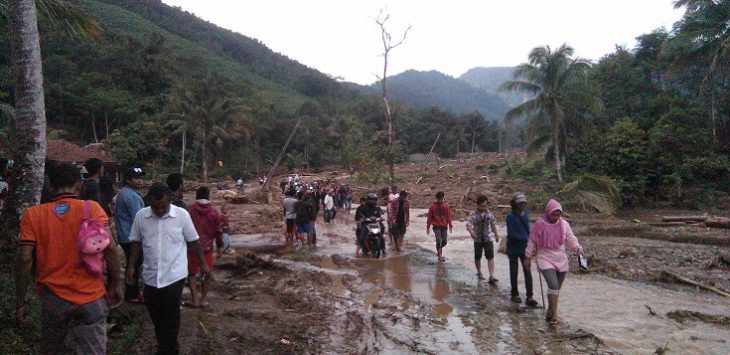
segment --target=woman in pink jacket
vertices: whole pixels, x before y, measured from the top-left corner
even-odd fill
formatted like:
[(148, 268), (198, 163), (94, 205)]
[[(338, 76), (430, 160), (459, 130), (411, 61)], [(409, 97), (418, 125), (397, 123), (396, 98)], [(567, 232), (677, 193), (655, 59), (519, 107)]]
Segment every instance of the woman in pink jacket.
[(552, 324), (557, 324), (557, 311), (559, 291), (569, 268), (568, 258), (565, 251), (565, 244), (575, 251), (582, 252), (582, 248), (572, 230), (568, 222), (562, 219), (562, 206), (556, 201), (551, 199), (547, 204), (544, 215), (534, 223), (525, 253), (527, 261), (532, 255), (537, 255), (537, 261), (538, 269), (542, 274), (547, 282), (548, 308), (546, 320)]

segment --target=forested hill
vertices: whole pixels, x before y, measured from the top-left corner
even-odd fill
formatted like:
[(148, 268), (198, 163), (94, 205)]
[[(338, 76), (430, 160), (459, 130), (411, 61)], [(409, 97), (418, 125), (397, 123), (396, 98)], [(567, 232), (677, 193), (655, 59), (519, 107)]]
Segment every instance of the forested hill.
[[(314, 69), (308, 67), (284, 55), (273, 51), (260, 41), (217, 26), (177, 7), (172, 7), (163, 3), (159, 0), (103, 0), (103, 2), (115, 5), (134, 13), (150, 21), (161, 28), (209, 50), (214, 53), (231, 59), (257, 75), (296, 90), (306, 95), (315, 97), (327, 95), (339, 89), (339, 85), (332, 79)], [(103, 21), (108, 24), (106, 16)]]
[[(424, 108), (435, 106), (448, 109), (457, 114), (463, 114), (478, 111), (489, 120), (501, 120), (508, 109), (508, 105), (498, 96), (475, 87), (466, 82), (452, 77), (437, 71), (430, 71), (426, 72), (413, 70), (409, 70), (388, 78), (388, 94), (392, 99), (404, 102), (418, 108)], [(379, 83), (373, 83), (369, 89), (379, 89)]]
[(496, 94), (505, 101), (508, 105), (513, 106), (517, 105), (525, 101), (525, 95), (522, 93), (498, 91), (500, 86), (507, 81), (514, 80), (513, 75), (514, 67), (474, 67), (463, 74), (458, 78), (489, 93)]

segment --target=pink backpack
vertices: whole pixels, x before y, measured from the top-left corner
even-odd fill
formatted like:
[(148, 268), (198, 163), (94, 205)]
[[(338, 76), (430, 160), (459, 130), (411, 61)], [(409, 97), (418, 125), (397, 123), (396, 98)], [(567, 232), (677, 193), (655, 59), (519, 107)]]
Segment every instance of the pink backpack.
[(110, 238), (104, 226), (101, 222), (90, 218), (89, 201), (84, 201), (84, 212), (77, 240), (77, 244), (80, 257), (79, 266), (83, 266), (86, 270), (94, 276), (100, 278), (103, 276), (104, 259), (103, 251), (110, 245)]

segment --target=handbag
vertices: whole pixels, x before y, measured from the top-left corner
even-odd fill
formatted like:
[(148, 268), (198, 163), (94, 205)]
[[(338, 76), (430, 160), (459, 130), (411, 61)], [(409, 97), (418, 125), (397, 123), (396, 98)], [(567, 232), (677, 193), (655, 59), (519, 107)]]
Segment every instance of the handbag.
[(579, 267), (581, 271), (586, 272), (588, 271), (589, 263), (587, 258), (581, 253), (579, 253), (578, 256), (578, 261)]
[(505, 237), (500, 239), (498, 243), (499, 243), (498, 246), (497, 251), (500, 253), (506, 254), (506, 246), (507, 238), (505, 235)]

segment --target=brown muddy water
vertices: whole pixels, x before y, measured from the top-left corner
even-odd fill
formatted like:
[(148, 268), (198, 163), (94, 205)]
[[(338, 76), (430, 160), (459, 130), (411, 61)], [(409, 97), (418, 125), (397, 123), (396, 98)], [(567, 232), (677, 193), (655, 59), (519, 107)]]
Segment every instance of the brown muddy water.
[[(495, 258), (498, 286), (491, 286), (476, 279), (473, 258), (473, 247), (464, 222), (456, 221), (444, 254), (447, 259), (445, 263), (436, 262), (433, 234), (426, 236), (425, 228), (424, 210), (413, 209), (411, 225), (406, 235), (406, 250), (400, 255), (389, 249), (385, 258), (355, 258), (353, 215), (339, 214), (333, 224), (318, 223), (318, 247), (312, 251), (301, 249), (277, 259), (292, 269), (324, 271), (332, 278), (332, 302), (336, 315), (328, 334), (323, 334), (324, 351), (330, 353), (452, 353), (467, 354), (490, 353), (602, 353), (652, 354), (659, 346), (668, 346), (674, 354), (726, 354), (730, 352), (730, 327), (697, 322), (679, 323), (665, 316), (667, 312), (682, 309), (711, 314), (730, 315), (730, 301), (707, 293), (674, 291), (643, 283), (624, 281), (593, 274), (569, 274), (561, 292), (559, 314), (564, 323), (556, 327), (545, 325), (543, 309), (526, 309), (509, 301), (508, 259), (500, 253)], [(258, 244), (281, 240), (281, 236), (257, 235), (251, 241)], [(540, 289), (536, 271), (533, 266), (534, 298), (540, 302)], [(650, 305), (660, 316), (650, 316), (644, 305)], [(524, 298), (524, 284), (520, 273), (520, 295)], [(498, 226), (500, 236), (506, 235), (502, 221)], [(241, 237), (234, 237), (233, 246), (240, 244)], [(483, 273), (488, 268), (483, 260)]]

